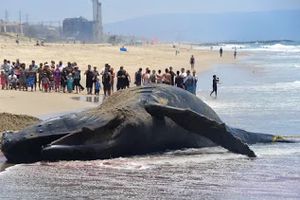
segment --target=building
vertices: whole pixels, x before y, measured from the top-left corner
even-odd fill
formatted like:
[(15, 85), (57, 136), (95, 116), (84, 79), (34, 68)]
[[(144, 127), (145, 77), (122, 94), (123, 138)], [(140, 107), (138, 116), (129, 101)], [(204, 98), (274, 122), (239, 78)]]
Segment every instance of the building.
[(22, 34), (23, 33), (22, 24), (15, 22), (10, 22), (2, 20), (0, 20), (0, 34), (1, 32), (5, 33), (7, 32), (18, 33)]
[(78, 17), (80, 18), (68, 18), (63, 21), (63, 36), (67, 39), (85, 41), (93, 41), (93, 22), (89, 21), (86, 19), (82, 17)]
[(103, 40), (103, 36), (102, 15), (102, 8), (101, 2), (100, 4), (98, 0), (92, 0), (93, 2), (93, 21), (89, 21), (86, 19), (82, 17), (76, 18), (68, 18), (63, 21), (63, 36), (67, 39), (77, 40), (89, 42), (102, 42)]

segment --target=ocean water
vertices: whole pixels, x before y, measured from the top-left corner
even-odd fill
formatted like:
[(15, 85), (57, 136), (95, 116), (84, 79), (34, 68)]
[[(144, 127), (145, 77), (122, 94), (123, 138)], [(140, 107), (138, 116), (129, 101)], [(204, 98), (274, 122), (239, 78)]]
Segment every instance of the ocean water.
[[(213, 107), (225, 122), (231, 125), (252, 131), (264, 132), (283, 135), (300, 135), (300, 45), (292, 45), (274, 44), (270, 45), (262, 44), (259, 46), (256, 44), (243, 44), (243, 49), (238, 49), (238, 53), (241, 51), (249, 55), (240, 59), (239, 64), (217, 66), (212, 70), (206, 72), (199, 77), (198, 94), (203, 100)], [(215, 74), (220, 78), (220, 83), (218, 89), (218, 99), (212, 98), (208, 95), (212, 87), (212, 75)], [(229, 44), (224, 47), (225, 51), (233, 50), (235, 45)]]
[[(0, 199), (256, 199), (300, 199), (300, 143), (282, 144), (260, 144), (251, 146), (258, 156), (254, 159), (231, 153), (219, 147), (199, 149), (190, 149), (168, 152), (163, 154), (82, 162), (81, 161), (49, 163), (43, 162), (10, 166), (0, 173)], [(285, 43), (284, 48), (273, 50), (279, 44), (271, 44), (269, 49), (255, 44), (242, 44), (250, 46), (240, 51), (250, 51), (248, 55), (242, 58), (238, 64), (232, 65), (220, 65), (199, 76), (199, 86), (197, 95), (210, 105), (228, 125), (253, 131), (285, 135), (299, 142), (300, 130), (300, 71), (300, 54), (294, 50), (288, 51)], [(210, 97), (209, 93), (211, 89), (211, 78), (214, 73), (220, 77), (219, 94), (217, 99)], [(0, 156), (0, 163), (5, 159)]]

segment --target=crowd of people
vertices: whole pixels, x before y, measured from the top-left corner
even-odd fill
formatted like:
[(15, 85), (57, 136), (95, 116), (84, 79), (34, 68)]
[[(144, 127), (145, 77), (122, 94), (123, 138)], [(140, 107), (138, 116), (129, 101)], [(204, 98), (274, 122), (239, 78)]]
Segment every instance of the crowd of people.
[(33, 59), (31, 63), (27, 68), (25, 63), (21, 63), (17, 58), (16, 62), (11, 62), (5, 59), (1, 66), (1, 70), (0, 81), (2, 89), (11, 89), (27, 91), (29, 90), (36, 91), (38, 87), (39, 91), (49, 92), (55, 91), (56, 92), (70, 92), (76, 91), (77, 94), (80, 90), (84, 90), (84, 87), (80, 84), (81, 76), (81, 72), (78, 67), (76, 63), (69, 63), (65, 67), (61, 61), (57, 64), (55, 64), (55, 61), (40, 63), (38, 66)]
[[(37, 64), (34, 60), (27, 66), (18, 59), (14, 62), (4, 59), (3, 63), (1, 66), (0, 84), (2, 89), (10, 89), (26, 91), (36, 91), (37, 89), (44, 92), (48, 92), (79, 93), (85, 89), (81, 84), (81, 72), (76, 62), (68, 62), (66, 67), (61, 60), (57, 63), (54, 61)], [(97, 68), (90, 65), (88, 65), (87, 70), (83, 73), (86, 79), (86, 89), (88, 95), (94, 94), (98, 95), (103, 86), (104, 96), (110, 96), (115, 89), (114, 87), (116, 84), (116, 90), (119, 90), (129, 88), (132, 81), (130, 75), (122, 65), (116, 74), (114, 70), (109, 64), (105, 64), (104, 68), (99, 72)], [(185, 70), (183, 67), (180, 71), (174, 72), (172, 66), (162, 71), (151, 70), (148, 68), (142, 69), (141, 67), (134, 75), (134, 84), (137, 86), (153, 84), (166, 84), (176, 86), (186, 90), (196, 95), (197, 80), (196, 71)]]
[(135, 84), (138, 86), (142, 85), (155, 84), (153, 83), (172, 85), (186, 90), (194, 94), (196, 94), (196, 90), (197, 84), (198, 79), (196, 75), (196, 71), (194, 70), (193, 69), (192, 74), (190, 70), (185, 71), (185, 68), (181, 68), (181, 70), (180, 71), (176, 71), (176, 74), (173, 70), (173, 67), (168, 67), (170, 68), (166, 68), (164, 73), (160, 70), (157, 71), (153, 70), (152, 71), (148, 68), (146, 68), (144, 73), (142, 73), (142, 68), (139, 69), (135, 74)]

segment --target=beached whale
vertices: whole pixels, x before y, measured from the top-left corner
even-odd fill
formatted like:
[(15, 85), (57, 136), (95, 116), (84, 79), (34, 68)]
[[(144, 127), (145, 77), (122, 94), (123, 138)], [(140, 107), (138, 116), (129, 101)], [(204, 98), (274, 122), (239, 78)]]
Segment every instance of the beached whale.
[(54, 161), (61, 160), (80, 160), (103, 159), (125, 156), (146, 154), (178, 149), (207, 147), (219, 145), (232, 152), (255, 157), (255, 153), (249, 148), (248, 144), (282, 141), (282, 137), (266, 134), (251, 133), (243, 130), (232, 128), (224, 124), (213, 110), (196, 96), (182, 89), (166, 85), (153, 85), (144, 87), (136, 87), (117, 92), (104, 100), (103, 104), (96, 108), (79, 113), (66, 115), (58, 118), (45, 121), (24, 129), (17, 133), (4, 133), (2, 141), (2, 150), (8, 161), (13, 163), (32, 162), (42, 160)]

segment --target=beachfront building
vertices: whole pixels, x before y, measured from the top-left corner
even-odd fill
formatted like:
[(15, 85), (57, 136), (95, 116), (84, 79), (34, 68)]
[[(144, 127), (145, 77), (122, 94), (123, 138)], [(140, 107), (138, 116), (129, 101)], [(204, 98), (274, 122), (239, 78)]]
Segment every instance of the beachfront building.
[(92, 0), (93, 6), (93, 21), (89, 21), (86, 19), (82, 17), (76, 18), (69, 18), (64, 20), (63, 23), (63, 34), (66, 39), (84, 41), (90, 42), (94, 42), (98, 43), (103, 41), (103, 35), (102, 14), (102, 4), (97, 0)]
[(18, 33), (22, 34), (23, 33), (23, 29), (22, 24), (15, 22), (9, 22), (4, 20), (0, 20), (0, 33)]

